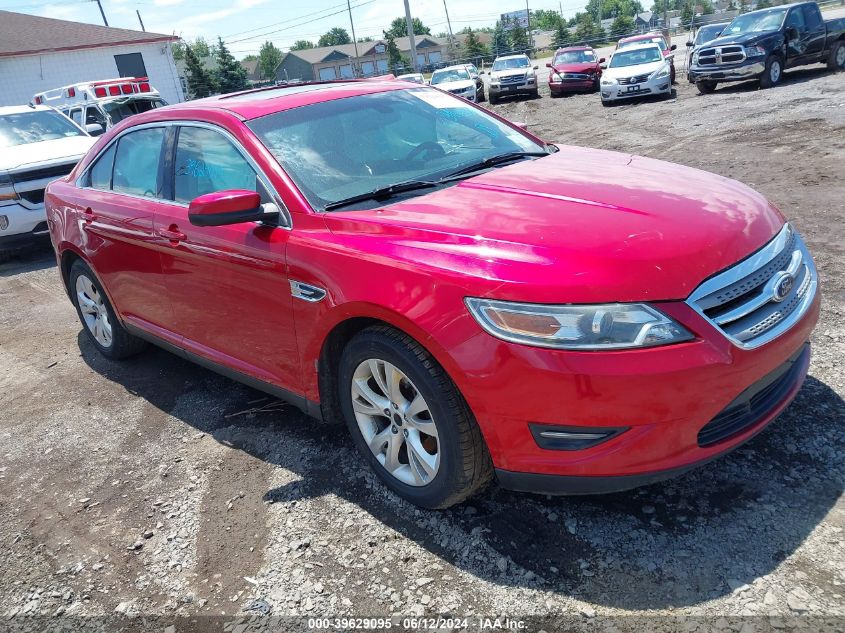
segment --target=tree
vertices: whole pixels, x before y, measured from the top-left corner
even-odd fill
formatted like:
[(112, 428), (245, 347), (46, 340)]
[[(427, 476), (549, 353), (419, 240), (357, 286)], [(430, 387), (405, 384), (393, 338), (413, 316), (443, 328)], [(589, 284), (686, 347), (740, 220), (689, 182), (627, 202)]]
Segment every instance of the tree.
[(209, 96), (216, 91), (217, 86), (212, 75), (204, 66), (191, 45), (186, 45), (184, 50), (186, 67), (186, 75), (189, 96), (192, 98), (201, 98)]
[(569, 32), (561, 19), (552, 37), (552, 43), (555, 48), (561, 48), (566, 46), (571, 42), (571, 37)]
[(480, 41), (477, 35), (473, 32), (471, 28), (466, 28), (466, 35), (463, 41), (463, 53), (466, 58), (471, 60), (474, 65), (479, 65), (481, 60), (484, 56), (489, 55), (489, 51), (485, 45)]
[(203, 37), (197, 37), (192, 44), (190, 44), (194, 52), (199, 59), (207, 58), (214, 54), (213, 48), (211, 47)]
[(506, 28), (507, 24), (497, 21), (493, 34), (491, 45), (492, 51), (494, 55), (498, 56), (506, 54), (510, 52), (510, 44)]
[(257, 55), (253, 54), (248, 54), (241, 59), (241, 62), (248, 62), (258, 60), (259, 58)]
[(357, 42), (360, 43), (365, 43), (374, 41), (374, 38), (371, 36), (364, 36), (362, 37), (358, 37)]
[[(389, 29), (384, 33), (389, 33), (395, 38), (407, 36), (407, 25), (406, 18), (402, 17), (397, 17), (392, 21)], [(415, 17), (412, 20), (413, 30), (415, 35), (431, 35), (430, 29), (423, 24), (419, 18)]]
[(535, 11), (531, 11), (531, 23), (533, 27), (542, 30), (552, 31), (557, 29), (562, 22), (562, 18), (558, 12), (553, 10), (546, 10), (540, 9)]
[(395, 41), (395, 37), (390, 33), (384, 31), (386, 50), (388, 58), (388, 68), (391, 73), (395, 74), (399, 74), (410, 66), (410, 62), (400, 51)]
[(605, 35), (601, 28), (593, 19), (591, 13), (583, 13), (580, 17), (575, 30), (575, 40), (582, 42), (588, 42), (603, 38)]
[[(586, 7), (586, 11), (590, 14), (595, 23), (599, 23), (602, 19), (615, 18), (621, 15), (632, 17), (643, 11), (643, 7), (639, 0), (589, 0)], [(684, 0), (677, 0), (679, 2)]]
[(512, 51), (521, 53), (527, 51), (530, 47), (528, 35), (527, 31), (519, 25), (516, 25), (509, 31), (508, 36), (510, 46)]
[(298, 40), (290, 47), (292, 51), (311, 49), (315, 47), (312, 41), (305, 40)]
[(276, 47), (272, 42), (266, 41), (261, 47), (258, 58), (259, 62), (258, 66), (261, 72), (260, 76), (265, 79), (270, 79), (275, 78), (276, 70), (281, 62), (283, 57), (282, 51)]
[(611, 27), (611, 34), (614, 39), (631, 33), (635, 30), (635, 19), (626, 15), (620, 15), (615, 18)]
[(219, 37), (215, 52), (215, 56), (217, 64), (216, 75), (216, 80), (219, 88), (222, 93), (228, 93), (246, 89), (248, 87), (248, 83), (246, 71), (243, 67), (232, 55), (221, 38)]
[(186, 45), (181, 39), (171, 45), (171, 50), (173, 57), (174, 61), (184, 60), (185, 56), (185, 51)]
[(318, 46), (321, 47), (342, 45), (351, 43), (351, 39), (346, 29), (339, 27), (335, 27), (320, 37), (318, 41)]

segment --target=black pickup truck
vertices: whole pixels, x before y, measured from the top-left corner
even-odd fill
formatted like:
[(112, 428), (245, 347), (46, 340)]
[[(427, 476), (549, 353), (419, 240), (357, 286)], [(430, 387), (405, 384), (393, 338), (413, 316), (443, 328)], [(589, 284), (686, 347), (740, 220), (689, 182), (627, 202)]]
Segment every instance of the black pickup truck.
[(739, 15), (724, 29), (719, 37), (693, 50), (688, 76), (690, 82), (695, 83), (701, 93), (711, 93), (718, 83), (759, 79), (761, 87), (768, 88), (779, 83), (785, 69), (808, 64), (825, 63), (833, 71), (845, 69), (845, 18), (824, 20), (816, 2), (804, 2), (758, 10)]

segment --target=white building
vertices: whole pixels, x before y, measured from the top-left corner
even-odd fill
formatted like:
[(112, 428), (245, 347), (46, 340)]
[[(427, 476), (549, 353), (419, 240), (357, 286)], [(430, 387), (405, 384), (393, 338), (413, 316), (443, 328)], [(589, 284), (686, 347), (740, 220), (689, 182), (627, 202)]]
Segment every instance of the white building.
[(130, 76), (146, 76), (167, 102), (176, 103), (184, 100), (184, 94), (177, 73), (170, 45), (179, 38), (175, 36), (86, 24), (4, 11), (0, 11), (0, 105), (17, 105), (29, 103), (35, 93), (74, 83)]

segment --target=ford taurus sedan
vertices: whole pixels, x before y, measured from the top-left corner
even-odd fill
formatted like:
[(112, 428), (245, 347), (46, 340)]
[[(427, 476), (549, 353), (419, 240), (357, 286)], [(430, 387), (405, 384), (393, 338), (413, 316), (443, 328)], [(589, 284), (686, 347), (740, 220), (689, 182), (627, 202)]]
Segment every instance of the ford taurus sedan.
[(255, 90), (162, 108), (133, 117), (105, 133), (70, 175), (47, 187), (49, 228), (65, 285), (91, 344), (110, 360), (131, 356), (149, 342), (289, 401), (319, 419), (344, 420), (362, 457), (392, 491), (425, 508), (442, 508), (462, 501), (494, 478), (505, 488), (544, 493), (595, 493), (626, 489), (667, 477), (716, 458), (757, 434), (790, 402), (802, 384), (809, 362), (808, 338), (820, 311), (816, 269), (798, 233), (764, 197), (738, 182), (686, 167), (619, 153), (550, 144), (459, 97), (399, 81), (342, 81)]

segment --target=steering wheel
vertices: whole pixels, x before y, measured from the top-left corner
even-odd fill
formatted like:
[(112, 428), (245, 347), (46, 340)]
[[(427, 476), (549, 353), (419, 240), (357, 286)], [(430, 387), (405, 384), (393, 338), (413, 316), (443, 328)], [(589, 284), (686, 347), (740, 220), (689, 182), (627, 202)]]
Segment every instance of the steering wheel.
[(410, 161), (429, 156), (435, 158), (445, 156), (445, 151), (442, 146), (435, 142), (431, 141), (425, 141), (409, 151), (404, 160)]

